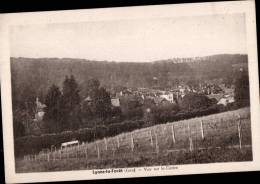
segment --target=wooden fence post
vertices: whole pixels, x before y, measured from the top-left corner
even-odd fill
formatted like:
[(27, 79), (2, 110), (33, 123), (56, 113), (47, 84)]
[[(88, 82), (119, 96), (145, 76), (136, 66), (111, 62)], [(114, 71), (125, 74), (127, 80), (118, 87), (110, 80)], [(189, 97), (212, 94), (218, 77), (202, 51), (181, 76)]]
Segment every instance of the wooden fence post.
[(238, 119), (239, 117), (237, 126), (238, 130), (239, 143), (239, 147), (241, 151), (242, 145), (242, 140), (241, 127), (241, 119), (240, 115), (238, 115)]
[(150, 136), (151, 146), (153, 146), (153, 141), (152, 134), (152, 130), (149, 131)]
[(68, 148), (64, 148), (66, 149), (65, 153), (66, 151), (65, 155), (66, 154), (68, 160), (69, 157), (69, 153)]
[(189, 138), (191, 136), (191, 132), (189, 123), (187, 123), (188, 129)]
[(115, 149), (117, 148), (113, 147), (112, 150), (113, 159), (115, 156)]
[(188, 126), (189, 140), (189, 149), (191, 153), (193, 150), (193, 143), (192, 138), (191, 131), (189, 123), (188, 122)]
[(107, 140), (108, 139), (104, 138), (105, 148), (106, 152), (108, 149)]
[(203, 120), (201, 120), (200, 122), (201, 136), (203, 140), (204, 138), (204, 133)]
[(131, 133), (131, 147), (132, 153), (134, 150), (134, 144), (133, 133)]
[(155, 131), (155, 140), (156, 150), (157, 156), (159, 154), (159, 150), (158, 139), (157, 133)]
[(119, 150), (120, 147), (119, 136), (117, 136), (117, 147)]
[(99, 147), (97, 142), (96, 144), (97, 156), (99, 160), (100, 158), (100, 152)]
[(85, 155), (86, 160), (88, 158), (88, 154), (87, 145), (86, 143), (86, 148), (84, 149)]
[(190, 151), (191, 152), (192, 152), (194, 148), (193, 147), (193, 142), (191, 136), (189, 139), (190, 145), (190, 149), (189, 147)]
[(172, 136), (173, 144), (175, 144), (176, 140), (175, 141), (175, 136), (174, 125), (172, 125), (171, 128)]

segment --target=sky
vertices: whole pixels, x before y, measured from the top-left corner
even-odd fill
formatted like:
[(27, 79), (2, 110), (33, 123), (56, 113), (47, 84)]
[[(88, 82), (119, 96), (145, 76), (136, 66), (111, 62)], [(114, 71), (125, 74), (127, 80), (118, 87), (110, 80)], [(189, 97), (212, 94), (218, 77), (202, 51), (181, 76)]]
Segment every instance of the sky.
[(218, 15), (183, 17), (174, 17), (146, 19), (105, 21), (64, 23), (54, 24), (30, 25), (15, 26), (10, 29), (11, 57), (28, 57), (35, 58), (46, 57), (69, 58), (76, 58), (113, 61), (143, 62), (180, 57), (193, 57), (227, 53), (238, 53), (243, 54), (247, 53), (246, 42), (246, 31), (244, 14), (228, 14), (224, 15)]

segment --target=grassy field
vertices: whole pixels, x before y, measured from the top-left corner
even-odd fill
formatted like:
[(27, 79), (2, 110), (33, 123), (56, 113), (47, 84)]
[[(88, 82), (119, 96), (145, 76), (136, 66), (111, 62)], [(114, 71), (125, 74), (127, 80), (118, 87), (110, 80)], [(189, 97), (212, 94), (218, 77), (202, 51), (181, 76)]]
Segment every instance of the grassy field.
[(48, 153), (34, 155), (30, 160), (16, 159), (16, 172), (34, 172), (55, 171), (104, 168), (118, 167), (129, 167), (146, 166), (184, 164), (208, 163), (219, 162), (247, 161), (252, 160), (250, 111), (248, 107), (234, 111), (232, 111), (186, 120), (158, 125), (111, 137), (89, 143), (83, 143), (80, 145), (63, 151), (59, 150)]

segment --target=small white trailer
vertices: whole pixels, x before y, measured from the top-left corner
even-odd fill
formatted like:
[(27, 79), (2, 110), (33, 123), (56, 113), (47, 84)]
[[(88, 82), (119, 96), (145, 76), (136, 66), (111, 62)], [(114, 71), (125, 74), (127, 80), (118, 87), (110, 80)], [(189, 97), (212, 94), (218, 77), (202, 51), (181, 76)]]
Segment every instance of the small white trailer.
[(61, 144), (61, 150), (67, 148), (77, 146), (79, 145), (79, 141), (78, 140), (74, 140), (76, 141), (65, 142)]

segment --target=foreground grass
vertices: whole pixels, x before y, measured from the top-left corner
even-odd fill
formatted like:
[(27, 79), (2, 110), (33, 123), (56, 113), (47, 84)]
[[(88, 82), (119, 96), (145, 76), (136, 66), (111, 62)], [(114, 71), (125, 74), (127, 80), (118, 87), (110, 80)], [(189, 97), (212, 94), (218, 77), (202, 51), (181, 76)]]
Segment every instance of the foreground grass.
[(108, 158), (106, 159), (94, 160), (82, 159), (84, 158), (78, 159), (74, 158), (61, 160), (57, 160), (48, 162), (42, 162), (38, 161), (30, 162), (21, 160), (17, 162), (16, 168), (16, 172), (20, 173), (23, 172), (42, 172), (57, 171), (80, 170), (112, 168), (137, 167), (148, 166), (171, 165), (193, 164), (206, 163), (232, 162), (245, 161), (252, 161), (252, 153), (251, 148), (244, 148), (241, 150), (237, 148), (224, 148), (222, 149), (194, 150), (193, 152), (186, 151), (172, 152), (165, 154), (158, 154), (154, 153), (143, 155), (145, 154), (130, 154), (125, 156)]

